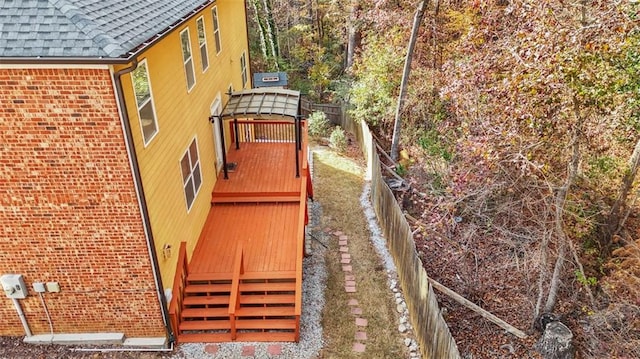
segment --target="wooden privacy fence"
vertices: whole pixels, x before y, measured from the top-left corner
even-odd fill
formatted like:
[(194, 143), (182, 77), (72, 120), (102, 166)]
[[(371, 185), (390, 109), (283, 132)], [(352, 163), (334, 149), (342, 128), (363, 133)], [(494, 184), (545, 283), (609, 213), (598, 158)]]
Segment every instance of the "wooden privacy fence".
[(421, 260), (417, 254), (411, 230), (392, 192), (383, 180), (380, 168), (380, 163), (370, 131), (366, 123), (356, 123), (346, 115), (341, 122), (342, 127), (356, 136), (367, 161), (367, 177), (371, 182), (371, 200), (379, 223), (382, 229), (398, 272), (400, 284), (404, 294), (414, 332), (424, 358), (460, 358), (459, 351), (446, 323), (440, 313), (438, 303)]
[(310, 114), (317, 111), (325, 113), (327, 117), (333, 124), (340, 125), (342, 124), (344, 116), (343, 115), (343, 109), (342, 105), (338, 104), (321, 104), (313, 103), (307, 99), (303, 98), (301, 100), (301, 113), (304, 118), (308, 118)]

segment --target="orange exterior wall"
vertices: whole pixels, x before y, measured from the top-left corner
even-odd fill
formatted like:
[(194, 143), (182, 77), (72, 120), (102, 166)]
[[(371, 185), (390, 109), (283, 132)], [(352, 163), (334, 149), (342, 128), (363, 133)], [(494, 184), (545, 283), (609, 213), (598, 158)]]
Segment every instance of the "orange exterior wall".
[[(122, 332), (129, 337), (158, 337), (166, 335), (163, 323), (129, 161), (109, 69), (105, 68), (35, 69), (0, 68), (0, 274), (11, 273), (23, 274), (29, 290), (29, 297), (20, 300), (33, 334), (49, 334), (49, 326), (42, 304), (32, 288), (32, 282), (60, 282), (61, 293), (44, 293), (55, 333)], [(25, 335), (11, 300), (0, 294), (0, 335)]]

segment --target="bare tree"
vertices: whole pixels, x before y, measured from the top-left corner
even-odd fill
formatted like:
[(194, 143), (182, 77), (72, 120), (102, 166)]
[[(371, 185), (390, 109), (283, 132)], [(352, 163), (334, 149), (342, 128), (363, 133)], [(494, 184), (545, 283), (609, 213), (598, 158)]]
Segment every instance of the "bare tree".
[(428, 4), (428, 0), (422, 0), (419, 4), (414, 17), (411, 35), (406, 55), (405, 62), (396, 111), (394, 124), (394, 128), (391, 147), (391, 158), (396, 162), (398, 158), (398, 152), (400, 132), (402, 123), (401, 116), (406, 95), (408, 81), (410, 73), (412, 60), (415, 44), (419, 29), (421, 23)]
[(622, 226), (623, 213), (626, 213), (627, 203), (627, 198), (632, 188), (640, 163), (640, 140), (637, 141), (628, 163), (628, 167), (624, 174), (619, 191), (618, 196), (609, 213), (606, 226), (606, 239), (610, 242), (612, 237), (620, 231)]

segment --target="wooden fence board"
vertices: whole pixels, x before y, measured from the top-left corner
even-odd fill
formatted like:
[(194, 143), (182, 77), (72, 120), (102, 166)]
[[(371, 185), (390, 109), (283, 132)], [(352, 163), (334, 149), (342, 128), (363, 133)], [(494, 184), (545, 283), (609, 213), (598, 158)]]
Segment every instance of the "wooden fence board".
[(399, 282), (403, 292), (416, 338), (420, 346), (421, 353), (424, 358), (451, 359), (461, 358), (456, 344), (441, 314), (435, 294), (431, 285), (428, 280), (428, 276), (417, 253), (411, 230), (392, 192), (382, 178), (379, 159), (374, 145), (373, 138), (365, 122), (357, 124), (347, 116), (343, 116), (341, 127), (355, 135), (367, 162), (367, 171), (366, 178), (371, 182), (371, 201), (378, 220), (397, 269), (399, 277)]

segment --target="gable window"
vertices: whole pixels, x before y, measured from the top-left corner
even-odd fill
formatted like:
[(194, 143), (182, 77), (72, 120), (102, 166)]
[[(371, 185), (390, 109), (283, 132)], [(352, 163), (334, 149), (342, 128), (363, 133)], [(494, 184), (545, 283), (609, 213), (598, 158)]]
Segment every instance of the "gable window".
[(206, 71), (209, 65), (207, 47), (205, 34), (204, 17), (198, 18), (196, 23), (197, 27), (198, 42), (202, 63), (202, 72)]
[(219, 54), (221, 50), (220, 30), (219, 25), (218, 18), (218, 14), (217, 7), (213, 7), (212, 9), (213, 27), (214, 40), (215, 42), (216, 54)]
[(247, 80), (248, 80), (247, 73), (246, 53), (243, 53), (240, 59), (241, 72), (242, 80), (242, 88), (246, 88)]
[(155, 112), (148, 73), (146, 59), (140, 62), (135, 70), (131, 72), (133, 88), (136, 101), (139, 120), (141, 127), (145, 147), (149, 143), (158, 131), (158, 127)]
[(180, 162), (185, 198), (187, 206), (187, 210), (190, 210), (201, 186), (202, 181), (199, 158), (198, 148), (196, 138), (194, 138), (182, 158)]
[(180, 33), (181, 44), (182, 48), (183, 63), (187, 82), (187, 88), (189, 92), (194, 86), (196, 81), (195, 76), (193, 60), (190, 43), (189, 29), (187, 28)]

